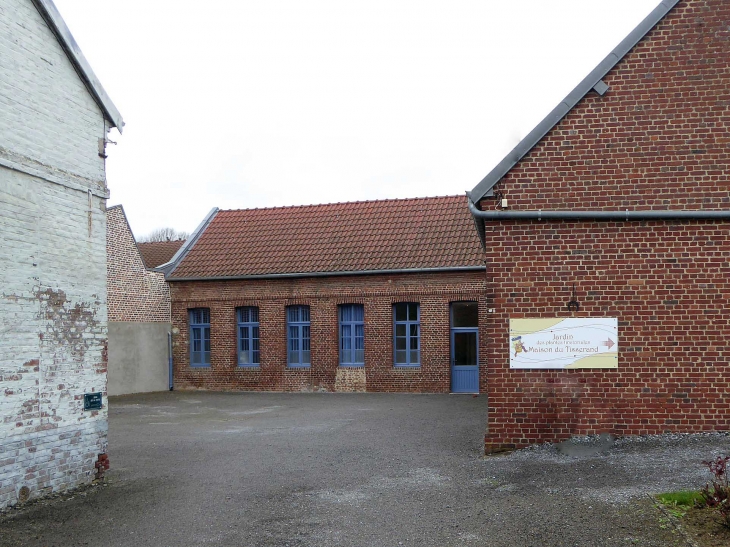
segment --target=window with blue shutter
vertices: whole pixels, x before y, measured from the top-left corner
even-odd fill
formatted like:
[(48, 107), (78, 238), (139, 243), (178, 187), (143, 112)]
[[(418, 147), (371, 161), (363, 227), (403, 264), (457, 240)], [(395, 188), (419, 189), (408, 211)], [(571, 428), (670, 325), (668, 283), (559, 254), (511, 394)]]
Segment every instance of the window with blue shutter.
[(189, 309), (190, 343), (190, 367), (209, 367), (211, 346), (210, 337), (210, 311), (206, 308)]
[(288, 306), (287, 311), (287, 362), (289, 367), (296, 368), (309, 367), (311, 362), (310, 355), (310, 311), (309, 306)]
[(347, 367), (364, 367), (364, 306), (359, 304), (351, 304), (339, 306), (340, 342), (340, 366)]
[(238, 366), (245, 367), (260, 367), (259, 335), (259, 311), (257, 307), (242, 307), (237, 309), (238, 349)]
[(420, 308), (418, 303), (397, 303), (393, 305), (394, 329), (394, 366), (399, 367), (416, 367), (420, 366)]

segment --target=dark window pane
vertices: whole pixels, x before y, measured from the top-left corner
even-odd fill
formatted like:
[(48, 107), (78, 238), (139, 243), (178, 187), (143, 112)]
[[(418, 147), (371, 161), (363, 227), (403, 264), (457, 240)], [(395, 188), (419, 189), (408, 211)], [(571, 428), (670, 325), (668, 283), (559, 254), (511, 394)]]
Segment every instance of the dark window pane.
[(417, 321), (418, 319), (418, 304), (413, 303), (415, 304), (408, 304), (408, 320), (411, 321)]
[(473, 366), (477, 365), (477, 336), (475, 332), (454, 332), (454, 366)]
[(352, 346), (351, 325), (343, 325), (342, 328), (341, 342), (341, 346), (343, 350), (350, 350)]
[(348, 322), (352, 320), (352, 307), (348, 305), (342, 305), (344, 306), (340, 306), (340, 321), (343, 322)]
[(364, 306), (362, 305), (354, 305), (353, 308), (353, 321), (357, 321), (360, 322), (364, 321)]
[(417, 350), (419, 346), (417, 337), (411, 337), (410, 340), (410, 349), (413, 350)]
[(289, 335), (290, 339), (289, 344), (290, 351), (298, 351), (299, 347), (299, 326), (289, 326)]
[(407, 314), (408, 304), (403, 303), (395, 304), (395, 315), (396, 321), (407, 321)]
[(399, 337), (405, 337), (406, 335), (406, 325), (404, 324), (397, 324), (396, 327), (396, 336)]
[(454, 302), (452, 305), (452, 315), (453, 327), (457, 328), (474, 327), (478, 326), (478, 302)]
[(407, 345), (406, 340), (408, 340), (404, 337), (396, 337), (396, 350), (405, 350)]

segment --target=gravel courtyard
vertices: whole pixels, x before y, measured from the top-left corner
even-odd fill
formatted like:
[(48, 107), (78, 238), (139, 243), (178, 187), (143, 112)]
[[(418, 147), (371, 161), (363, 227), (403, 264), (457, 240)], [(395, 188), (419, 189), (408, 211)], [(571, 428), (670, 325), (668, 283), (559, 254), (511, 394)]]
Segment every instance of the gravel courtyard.
[(110, 422), (109, 451), (112, 468), (105, 485), (12, 510), (0, 518), (0, 545), (49, 546), (103, 545), (108, 546), (413, 546), (549, 547), (686, 546), (685, 542), (662, 518), (647, 495), (657, 492), (698, 487), (708, 479), (700, 460), (730, 453), (730, 437), (722, 435), (676, 436), (622, 441), (601, 453), (581, 444), (566, 452), (547, 445), (500, 456), (481, 456), (488, 401), (484, 396), (381, 394), (297, 394), (174, 392), (112, 398), (109, 403)]

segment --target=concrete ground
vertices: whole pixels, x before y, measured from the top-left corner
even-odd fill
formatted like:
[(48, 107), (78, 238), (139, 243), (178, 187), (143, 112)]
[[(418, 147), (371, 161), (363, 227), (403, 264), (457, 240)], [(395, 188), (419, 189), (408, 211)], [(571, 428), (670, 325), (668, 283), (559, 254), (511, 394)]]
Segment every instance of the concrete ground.
[(653, 505), (647, 494), (701, 486), (707, 478), (700, 461), (730, 451), (730, 437), (720, 435), (661, 438), (623, 442), (601, 453), (581, 445), (563, 453), (550, 445), (486, 459), (481, 455), (487, 403), (485, 396), (378, 394), (278, 394), (177, 392), (111, 398), (109, 449), (111, 468), (106, 486), (87, 489), (68, 496), (29, 505), (0, 517), (0, 545), (5, 546), (201, 546), (438, 546), (539, 547), (562, 546), (590, 547), (637, 546), (668, 547), (686, 545)]

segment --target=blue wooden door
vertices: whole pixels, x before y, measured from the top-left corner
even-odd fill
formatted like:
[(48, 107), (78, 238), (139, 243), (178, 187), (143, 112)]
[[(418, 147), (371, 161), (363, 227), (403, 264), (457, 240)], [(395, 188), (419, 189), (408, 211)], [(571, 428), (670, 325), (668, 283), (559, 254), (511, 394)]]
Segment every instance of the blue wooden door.
[(454, 393), (479, 393), (478, 343), (478, 329), (462, 328), (451, 328), (451, 391)]

